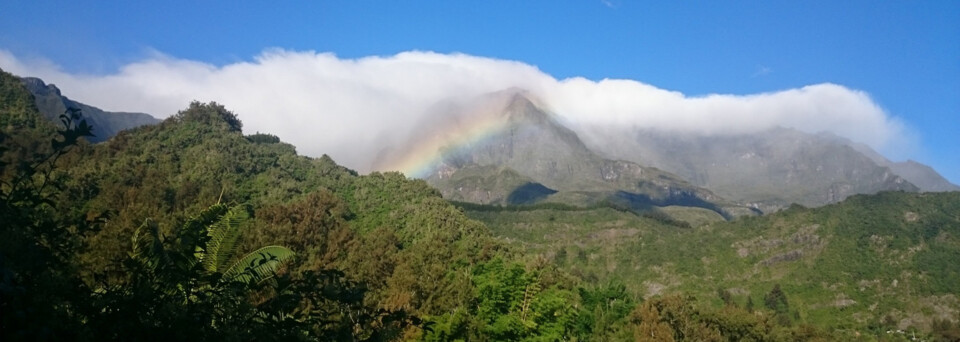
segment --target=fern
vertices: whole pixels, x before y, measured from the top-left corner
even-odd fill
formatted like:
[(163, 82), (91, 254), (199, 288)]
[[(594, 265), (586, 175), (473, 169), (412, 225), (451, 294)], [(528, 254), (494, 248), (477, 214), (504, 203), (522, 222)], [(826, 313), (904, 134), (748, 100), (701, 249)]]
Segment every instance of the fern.
[(247, 283), (252, 281), (259, 282), (272, 278), (284, 263), (294, 257), (295, 253), (289, 249), (281, 246), (266, 246), (248, 254), (236, 262), (228, 269), (224, 273), (224, 279), (230, 281), (235, 281)]
[(202, 262), (208, 253), (206, 247), (209, 240), (208, 227), (217, 222), (229, 211), (228, 206), (218, 204), (210, 207), (193, 217), (184, 224), (178, 235), (181, 252), (188, 255), (193, 254), (197, 262)]
[(236, 243), (239, 237), (240, 229), (249, 219), (249, 215), (245, 207), (234, 207), (226, 212), (214, 223), (210, 225), (207, 230), (208, 241), (205, 246), (205, 257), (202, 261), (204, 269), (209, 272), (221, 272), (227, 267), (235, 252), (236, 247)]
[(148, 218), (144, 223), (135, 230), (132, 239), (132, 250), (130, 254), (131, 259), (135, 261), (140, 265), (151, 272), (155, 272), (158, 267), (168, 262), (159, 232), (157, 224)]

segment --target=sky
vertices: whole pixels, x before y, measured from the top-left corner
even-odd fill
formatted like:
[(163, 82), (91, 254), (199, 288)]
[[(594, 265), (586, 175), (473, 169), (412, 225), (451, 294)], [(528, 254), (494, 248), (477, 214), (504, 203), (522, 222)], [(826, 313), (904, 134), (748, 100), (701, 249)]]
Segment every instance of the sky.
[(273, 133), (296, 145), (301, 153), (316, 155), (326, 153), (350, 167), (364, 170), (378, 150), (403, 136), (431, 105), (447, 97), (467, 97), (514, 86), (530, 89), (552, 104), (554, 112), (570, 121), (692, 130), (710, 134), (747, 132), (778, 124), (812, 132), (827, 130), (870, 145), (893, 160), (913, 159), (932, 166), (955, 184), (960, 182), (957, 130), (960, 126), (960, 19), (960, 1), (657, 2), (621, 1), (318, 1), (298, 3), (214, 1), (11, 1), (0, 2), (0, 68), (22, 76), (37, 76), (60, 87), (67, 96), (111, 111), (141, 111), (165, 118), (194, 100), (217, 101), (237, 113), (248, 130)]

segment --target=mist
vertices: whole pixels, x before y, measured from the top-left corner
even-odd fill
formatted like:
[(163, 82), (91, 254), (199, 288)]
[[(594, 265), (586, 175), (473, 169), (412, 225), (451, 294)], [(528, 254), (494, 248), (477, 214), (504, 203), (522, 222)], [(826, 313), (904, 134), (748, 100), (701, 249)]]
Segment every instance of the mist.
[(412, 51), (389, 56), (374, 56), (352, 59), (340, 58), (331, 53), (269, 49), (251, 60), (219, 66), (155, 53), (149, 57), (120, 67), (116, 72), (102, 75), (65, 72), (59, 65), (45, 60), (20, 58), (0, 49), (0, 68), (17, 75), (37, 77), (54, 84), (69, 98), (110, 111), (144, 112), (164, 119), (196, 100), (223, 104), (243, 121), (245, 134), (260, 132), (274, 134), (297, 147), (300, 153), (312, 156), (329, 155), (340, 164), (367, 173), (378, 152), (406, 137), (431, 106), (442, 100), (465, 99), (512, 87), (525, 88), (540, 98), (551, 111), (575, 127), (648, 128), (709, 135), (750, 133), (781, 126), (812, 133), (827, 131), (870, 146), (888, 156), (900, 157), (915, 147), (917, 139), (902, 122), (882, 109), (867, 93), (828, 82), (760, 94), (718, 94), (690, 96), (633, 80), (617, 79), (589, 80), (581, 77), (557, 79), (534, 66), (520, 62), (467, 55)]

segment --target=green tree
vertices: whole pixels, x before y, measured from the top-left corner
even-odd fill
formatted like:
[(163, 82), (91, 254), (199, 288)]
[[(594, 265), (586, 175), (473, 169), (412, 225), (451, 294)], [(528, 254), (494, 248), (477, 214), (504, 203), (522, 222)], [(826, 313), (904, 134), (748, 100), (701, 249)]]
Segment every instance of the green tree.
[(775, 284), (769, 293), (765, 295), (764, 299), (764, 303), (766, 307), (774, 311), (779, 313), (788, 311), (789, 307), (785, 293), (781, 289), (780, 284)]
[(98, 337), (132, 339), (149, 339), (154, 336), (176, 339), (295, 339), (318, 339), (375, 341), (396, 339), (408, 326), (423, 326), (423, 322), (403, 311), (371, 310), (363, 305), (365, 290), (362, 286), (345, 280), (343, 273), (335, 270), (307, 271), (294, 276), (281, 269), (295, 254), (282, 246), (268, 246), (234, 259), (239, 231), (250, 222), (249, 211), (243, 206), (231, 208), (219, 204), (210, 207), (186, 222), (171, 239), (165, 239), (156, 224), (148, 220), (134, 232), (132, 250), (126, 263), (128, 279), (122, 284), (102, 289), (96, 293), (95, 314), (91, 314), (88, 324)]
[(91, 135), (91, 129), (78, 110), (69, 110), (59, 117), (63, 126), (55, 133), (36, 111), (31, 98), (24, 90), (11, 89), (11, 82), (19, 82), (8, 74), (0, 72), (0, 123), (0, 223), (0, 324), (0, 340), (73, 340), (81, 328), (78, 311), (87, 305), (88, 287), (78, 278), (73, 256), (82, 246), (80, 237), (97, 229), (102, 221), (102, 216), (73, 215), (72, 211), (59, 207), (56, 200), (63, 188), (65, 175), (57, 169), (58, 160), (76, 150), (80, 137)]
[(673, 330), (670, 325), (661, 318), (659, 310), (654, 301), (648, 301), (638, 307), (631, 316), (632, 323), (636, 326), (635, 331), (635, 340), (639, 342), (644, 341), (662, 341), (666, 342), (675, 341)]
[[(247, 255), (233, 263), (233, 252), (239, 229), (249, 219), (243, 208), (230, 209), (222, 205), (214, 205), (186, 222), (172, 238), (166, 239), (161, 235), (158, 225), (151, 220), (145, 221), (133, 234), (131, 251), (125, 264), (127, 279), (123, 284), (105, 287), (98, 290), (87, 323), (92, 329), (92, 334), (100, 337), (130, 339), (149, 339), (153, 336), (166, 336), (170, 338), (201, 339), (239, 338), (268, 335), (294, 337), (305, 335), (311, 322), (309, 315), (295, 311), (298, 299), (283, 293), (277, 282), (265, 284), (294, 253), (285, 248), (275, 245)], [(254, 293), (268, 294), (267, 299), (255, 304), (248, 299)], [(292, 302), (279, 306), (268, 299), (279, 298)]]
[(769, 293), (764, 296), (764, 305), (775, 312), (778, 320), (782, 325), (789, 325), (791, 322), (789, 305), (785, 294), (781, 289), (780, 284), (775, 284)]
[(722, 288), (718, 287), (717, 290), (717, 294), (719, 298), (723, 301), (724, 305), (729, 306), (733, 306), (737, 305), (733, 302), (732, 295), (727, 289)]

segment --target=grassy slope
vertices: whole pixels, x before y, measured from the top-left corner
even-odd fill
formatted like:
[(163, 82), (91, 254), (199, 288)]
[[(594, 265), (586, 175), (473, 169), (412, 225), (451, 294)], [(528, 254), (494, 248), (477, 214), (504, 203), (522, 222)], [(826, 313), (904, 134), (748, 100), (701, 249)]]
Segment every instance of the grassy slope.
[(542, 254), (588, 281), (621, 280), (637, 295), (642, 296), (680, 292), (697, 294), (700, 299), (718, 306), (717, 288), (731, 291), (734, 301), (744, 306), (749, 296), (758, 307), (763, 306), (763, 296), (778, 282), (787, 294), (795, 320), (833, 328), (879, 326), (886, 320), (886, 326), (928, 328), (934, 318), (955, 318), (960, 307), (960, 270), (955, 263), (960, 257), (960, 193), (932, 193), (928, 194), (883, 193), (872, 196), (855, 196), (840, 204), (814, 209), (794, 208), (769, 216), (706, 224), (696, 228), (684, 228), (606, 208), (572, 211), (553, 209), (526, 211), (468, 211), (468, 216), (484, 222), (499, 236), (534, 253)]

